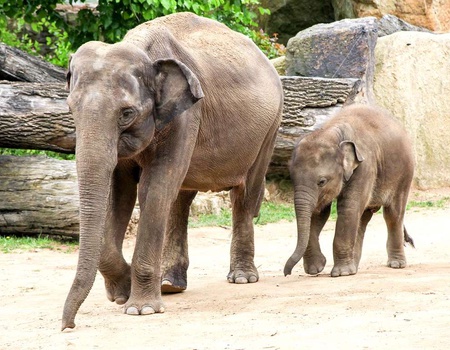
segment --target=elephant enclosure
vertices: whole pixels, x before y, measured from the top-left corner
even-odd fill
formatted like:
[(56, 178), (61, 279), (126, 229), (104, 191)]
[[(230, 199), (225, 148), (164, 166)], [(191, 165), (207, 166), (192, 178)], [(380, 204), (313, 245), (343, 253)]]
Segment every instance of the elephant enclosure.
[[(0, 296), (2, 303), (0, 310), (0, 349), (11, 349), (272, 349), (332, 348), (337, 349), (444, 349), (450, 342), (448, 328), (450, 321), (450, 236), (448, 232), (448, 214), (450, 209), (448, 200), (446, 208), (412, 209), (407, 211), (406, 224), (415, 241), (416, 249), (407, 246), (406, 253), (409, 265), (400, 271), (384, 267), (387, 259), (385, 250), (386, 230), (381, 214), (376, 214), (367, 229), (360, 269), (356, 276), (331, 278), (333, 222), (328, 222), (321, 238), (322, 249), (328, 260), (324, 273), (316, 277), (305, 275), (300, 261), (290, 277), (284, 277), (282, 271), (285, 262), (294, 249), (296, 231), (294, 223), (282, 223), (256, 227), (256, 261), (260, 274), (260, 280), (257, 284), (235, 285), (225, 282), (229, 264), (230, 229), (225, 228), (205, 228), (191, 229), (189, 238), (191, 263), (188, 273), (188, 289), (185, 293), (162, 296), (166, 306), (165, 314), (138, 317), (121, 314), (121, 307), (107, 301), (101, 275), (98, 275), (92, 291), (81, 308), (76, 319), (77, 327), (73, 330), (60, 331), (63, 304), (75, 273), (77, 254), (60, 251), (17, 252), (10, 254), (0, 254)], [(128, 238), (124, 245), (127, 258), (131, 257), (134, 239)], [(450, 190), (438, 195), (449, 197)], [(410, 199), (419, 200), (414, 193)]]

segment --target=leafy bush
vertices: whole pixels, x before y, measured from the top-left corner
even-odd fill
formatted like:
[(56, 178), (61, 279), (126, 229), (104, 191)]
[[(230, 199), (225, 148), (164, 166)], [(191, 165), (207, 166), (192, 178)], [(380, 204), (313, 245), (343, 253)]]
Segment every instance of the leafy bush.
[[(55, 22), (51, 22), (46, 19), (43, 19), (27, 24), (24, 18), (19, 18), (15, 21), (11, 21), (4, 17), (0, 16), (0, 37), (2, 42), (10, 46), (19, 48), (24, 51), (30, 54), (43, 57), (46, 60), (56, 65), (63, 67), (67, 67), (68, 61), (70, 54), (73, 50), (68, 38), (68, 33), (64, 30), (58, 27)], [(44, 45), (36, 39), (39, 33), (44, 33), (45, 45), (48, 50), (44, 51)]]
[[(284, 54), (284, 47), (276, 43), (276, 34), (271, 38), (266, 34), (257, 30), (257, 12), (270, 15), (270, 11), (260, 6), (259, 0), (111, 0), (98, 0), (98, 5), (94, 8), (86, 6), (78, 12), (75, 25), (68, 23), (56, 9), (56, 5), (64, 3), (64, 0), (18, 0), (13, 3), (7, 0), (0, 0), (0, 28), (1, 40), (9, 45), (18, 47), (30, 53), (41, 55), (51, 62), (61, 66), (66, 66), (69, 53), (75, 50), (84, 43), (91, 40), (99, 40), (107, 42), (116, 42), (122, 39), (126, 32), (140, 23), (162, 16), (173, 13), (186, 11), (217, 20), (238, 31), (252, 38), (265, 54), (270, 58)], [(50, 49), (49, 53), (43, 54), (41, 44), (24, 31), (25, 24), (29, 24), (27, 29), (36, 35), (42, 32), (47, 33), (46, 44)], [(12, 33), (5, 34), (8, 29), (6, 17), (16, 20), (17, 24)], [(83, 3), (87, 0), (78, 0), (77, 3)], [(69, 4), (73, 4), (74, 0), (68, 0)]]
[(64, 160), (74, 160), (76, 155), (72, 154), (68, 154), (51, 151), (34, 150), (26, 149), (18, 149), (0, 148), (0, 155), (4, 155), (27, 156), (35, 156), (44, 155), (53, 158)]

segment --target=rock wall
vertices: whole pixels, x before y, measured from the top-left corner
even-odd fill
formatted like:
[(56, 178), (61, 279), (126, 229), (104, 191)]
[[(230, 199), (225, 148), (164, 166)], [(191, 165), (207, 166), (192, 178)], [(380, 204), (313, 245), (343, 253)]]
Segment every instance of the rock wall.
[(378, 104), (388, 109), (403, 122), (411, 136), (416, 154), (416, 160), (415, 185), (421, 189), (434, 188), (450, 186), (450, 98), (450, 34), (436, 34), (416, 32), (400, 32), (379, 38), (375, 51), (376, 59), (374, 87), (374, 93)]
[(450, 31), (450, 0), (320, 0), (261, 0), (262, 6), (271, 10), (271, 16), (261, 16), (258, 24), (269, 34), (278, 33), (279, 41), (286, 45), (289, 39), (299, 32), (316, 24), (323, 23), (328, 23), (346, 18), (351, 19), (372, 16), (380, 19), (385, 15), (393, 15), (413, 25), (426, 28), (435, 32), (445, 32)]
[(427, 28), (433, 31), (440, 32), (450, 31), (450, 1), (446, 0), (377, 0), (332, 0), (334, 10), (335, 20), (346, 18), (357, 18), (369, 16), (373, 16), (379, 18), (386, 14), (392, 14), (414, 25)]

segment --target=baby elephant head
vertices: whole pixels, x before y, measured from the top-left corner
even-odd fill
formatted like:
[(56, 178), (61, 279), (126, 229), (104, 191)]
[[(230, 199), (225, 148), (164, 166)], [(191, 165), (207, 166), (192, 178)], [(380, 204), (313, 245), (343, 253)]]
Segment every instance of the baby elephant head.
[(339, 141), (328, 139), (326, 134), (319, 132), (308, 135), (299, 142), (294, 150), (290, 166), (290, 173), (294, 188), (294, 199), (297, 223), (298, 237), (296, 249), (285, 265), (284, 271), (285, 275), (291, 274), (292, 269), (304, 255), (308, 244), (310, 234), (313, 215), (321, 215), (322, 210), (328, 213), (333, 200), (338, 197), (342, 189), (351, 179), (355, 171), (364, 159), (355, 143), (349, 140)]

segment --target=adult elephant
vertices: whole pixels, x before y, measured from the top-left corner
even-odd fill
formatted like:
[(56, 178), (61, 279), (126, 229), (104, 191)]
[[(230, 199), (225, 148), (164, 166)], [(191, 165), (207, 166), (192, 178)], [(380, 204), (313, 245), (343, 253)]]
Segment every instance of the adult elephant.
[[(80, 200), (80, 249), (77, 272), (65, 304), (61, 329), (75, 327), (74, 319), (78, 310), (90, 291), (98, 268), (104, 277), (108, 299), (124, 306), (125, 313), (142, 315), (163, 312), (161, 285), (169, 291), (179, 291), (186, 288), (186, 272), (188, 267), (187, 226), (190, 205), (198, 191), (231, 190), (233, 217), (233, 233), (228, 281), (236, 283), (256, 282), (259, 276), (254, 263), (254, 232), (252, 219), (258, 214), (264, 191), (264, 182), (282, 112), (283, 94), (279, 77), (269, 61), (249, 39), (217, 22), (188, 13), (178, 13), (144, 23), (129, 31), (121, 43), (89, 42), (80, 47), (71, 59), (68, 76), (69, 94), (68, 101), (76, 126), (76, 153)], [(123, 237), (137, 196), (140, 204), (141, 215), (131, 267), (122, 256)]]

